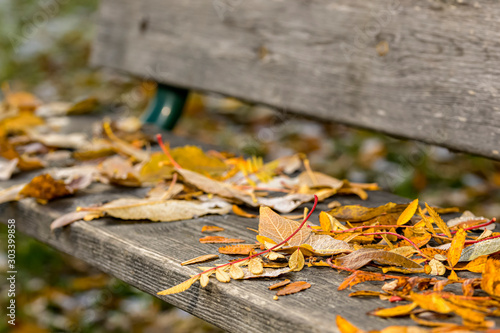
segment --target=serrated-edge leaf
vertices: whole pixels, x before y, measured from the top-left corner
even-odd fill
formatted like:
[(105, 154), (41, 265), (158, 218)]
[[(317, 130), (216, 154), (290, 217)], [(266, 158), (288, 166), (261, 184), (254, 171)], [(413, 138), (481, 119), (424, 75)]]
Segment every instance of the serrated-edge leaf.
[(418, 206), (418, 199), (416, 199), (411, 202), (401, 214), (398, 218), (397, 223), (397, 225), (403, 225), (410, 221), (413, 216), (414, 216)]
[(438, 227), (446, 236), (451, 238), (452, 236), (448, 226), (447, 225), (442, 219), (436, 211), (426, 203), (425, 204), (425, 205), (430, 215), (433, 219), (435, 223)]
[(159, 295), (169, 295), (179, 293), (184, 291), (190, 288), (193, 283), (199, 279), (199, 276), (195, 276), (175, 286), (165, 290), (157, 293)]

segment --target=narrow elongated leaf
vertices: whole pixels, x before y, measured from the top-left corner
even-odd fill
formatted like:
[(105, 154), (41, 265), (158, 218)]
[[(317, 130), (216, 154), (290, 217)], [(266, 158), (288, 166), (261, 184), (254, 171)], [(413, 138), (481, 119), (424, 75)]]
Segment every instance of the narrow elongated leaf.
[(408, 315), (418, 306), (415, 302), (409, 304), (397, 306), (395, 307), (382, 309), (371, 312), (370, 314), (373, 315), (386, 318), (391, 317), (407, 316)]
[(345, 256), (336, 259), (336, 264), (343, 267), (351, 269), (358, 269), (372, 261), (375, 261), (382, 264), (394, 266), (398, 266), (406, 268), (422, 268), (422, 266), (415, 262), (407, 258), (396, 253), (382, 250), (374, 249), (366, 249), (362, 248)]
[(452, 236), (448, 226), (442, 219), (436, 211), (426, 203), (426, 207), (430, 215), (433, 219), (434, 222), (438, 227), (446, 236), (451, 238)]
[(465, 242), (467, 233), (464, 229), (460, 228), (459, 228), (457, 232), (453, 238), (450, 248), (448, 252), (447, 258), (450, 266), (453, 267), (457, 264), (461, 256), (462, 251), (464, 247)]
[(199, 275), (198, 277), (193, 277), (175, 286), (165, 290), (157, 293), (159, 295), (169, 295), (182, 292), (190, 288), (193, 283), (199, 279)]
[(416, 211), (418, 206), (418, 199), (416, 199), (411, 202), (401, 214), (398, 219), (397, 221), (397, 225), (403, 225), (407, 223), (412, 218)]
[(219, 257), (218, 255), (210, 254), (206, 255), (204, 255), (188, 260), (181, 263), (182, 266), (199, 263), (204, 262), (211, 260), (218, 259)]
[(280, 288), (290, 283), (290, 281), (289, 279), (285, 279), (285, 280), (279, 282), (272, 285), (267, 288), (270, 290), (272, 290)]
[(227, 243), (235, 243), (244, 242), (244, 240), (240, 239), (228, 238), (220, 236), (207, 236), (199, 239), (199, 242), (204, 244), (208, 244)]
[(493, 239), (485, 240), (474, 244), (465, 248), (462, 252), (459, 261), (460, 262), (473, 260), (481, 256), (491, 254), (500, 251), (500, 238), (495, 238)]
[(282, 296), (296, 293), (303, 290), (307, 289), (311, 287), (311, 284), (307, 282), (303, 281), (299, 281), (288, 284), (284, 288), (279, 290), (276, 294), (278, 296)]

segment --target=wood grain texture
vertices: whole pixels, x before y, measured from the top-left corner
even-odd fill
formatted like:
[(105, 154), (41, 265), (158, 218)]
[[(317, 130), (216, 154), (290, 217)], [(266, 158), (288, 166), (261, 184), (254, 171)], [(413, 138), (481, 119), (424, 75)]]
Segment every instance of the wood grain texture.
[(282, 110), (279, 116), (285, 119), (297, 114), (311, 116), (418, 140), (500, 160), (500, 42), (500, 2), (491, 0), (473, 1), (357, 0), (328, 1), (324, 0), (253, 0), (178, 1), (170, 0), (102, 0), (98, 28), (92, 58), (92, 64), (117, 69), (176, 86), (215, 92), (273, 106)]

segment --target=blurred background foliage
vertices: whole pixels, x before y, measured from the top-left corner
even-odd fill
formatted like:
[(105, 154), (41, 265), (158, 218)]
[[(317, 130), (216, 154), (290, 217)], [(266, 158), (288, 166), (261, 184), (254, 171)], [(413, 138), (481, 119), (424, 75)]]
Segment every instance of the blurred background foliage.
[[(252, 105), (219, 96), (192, 93), (183, 117), (175, 130), (176, 134), (190, 137), (228, 149), (271, 159), (296, 152), (303, 152), (308, 155), (314, 168), (337, 177), (362, 182), (377, 182), (386, 189), (402, 196), (412, 198), (416, 197), (443, 206), (457, 206), (487, 217), (500, 216), (500, 164), (483, 158), (450, 152), (446, 149), (388, 137), (384, 135), (296, 117), (287, 110), (273, 110), (264, 106)], [(0, 82), (8, 82), (13, 90), (27, 90), (45, 101), (75, 101), (94, 95), (109, 112), (117, 111), (138, 115), (143, 112), (154, 92), (150, 83), (89, 67), (90, 44), (95, 30), (97, 0), (5, 0), (0, 2)], [(54, 331), (95, 332), (215, 332), (219, 330), (88, 266), (18, 233), (17, 246), (18, 286), (18, 307), (16, 332), (50, 332)], [(6, 244), (2, 242), (0, 261), (2, 272), (6, 272)], [(1, 306), (6, 306), (6, 284), (2, 281)], [(0, 226), (1, 239), (6, 239), (6, 227)], [(0, 332), (7, 329), (5, 321), (0, 321)]]

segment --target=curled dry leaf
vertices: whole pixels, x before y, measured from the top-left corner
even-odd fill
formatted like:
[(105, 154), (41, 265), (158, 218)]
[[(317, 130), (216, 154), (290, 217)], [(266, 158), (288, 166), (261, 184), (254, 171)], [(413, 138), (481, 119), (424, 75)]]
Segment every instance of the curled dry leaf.
[(215, 232), (219, 232), (225, 230), (224, 228), (216, 226), (205, 225), (204, 227), (203, 225), (201, 232), (210, 233)]
[(89, 212), (83, 211), (74, 211), (76, 212), (72, 212), (63, 215), (58, 218), (51, 223), (50, 228), (52, 230), (65, 226), (79, 220), (83, 220), (88, 214), (89, 216)]
[(218, 255), (210, 254), (207, 255), (204, 255), (188, 260), (181, 263), (182, 266), (199, 263), (217, 259), (220, 257)]
[(242, 239), (228, 238), (220, 236), (207, 236), (199, 239), (199, 242), (204, 244), (208, 244), (227, 243), (235, 243), (246, 242)]
[(312, 286), (308, 282), (302, 281), (296, 281), (298, 282), (294, 282), (287, 285), (276, 293), (277, 296), (282, 296), (296, 293), (309, 288)]
[(243, 279), (245, 275), (241, 267), (237, 264), (233, 265), (231, 265), (229, 272), (230, 276), (234, 279)]
[(260, 274), (252, 274), (248, 268), (242, 268), (242, 269), (245, 275), (243, 279), (261, 278), (274, 278), (290, 272), (291, 270), (287, 267), (283, 267), (285, 268), (280, 268), (276, 269), (272, 268), (264, 268), (263, 272)]
[(239, 244), (237, 245), (230, 245), (223, 247), (219, 247), (218, 251), (222, 254), (239, 255), (243, 255), (248, 256), (259, 245)]
[(428, 265), (430, 270), (427, 270), (428, 274), (433, 275), (443, 276), (446, 272), (446, 268), (443, 263), (435, 259), (431, 259)]
[(272, 290), (280, 288), (290, 283), (291, 281), (289, 279), (285, 279), (285, 280), (279, 282), (272, 285), (267, 288), (270, 290)]

